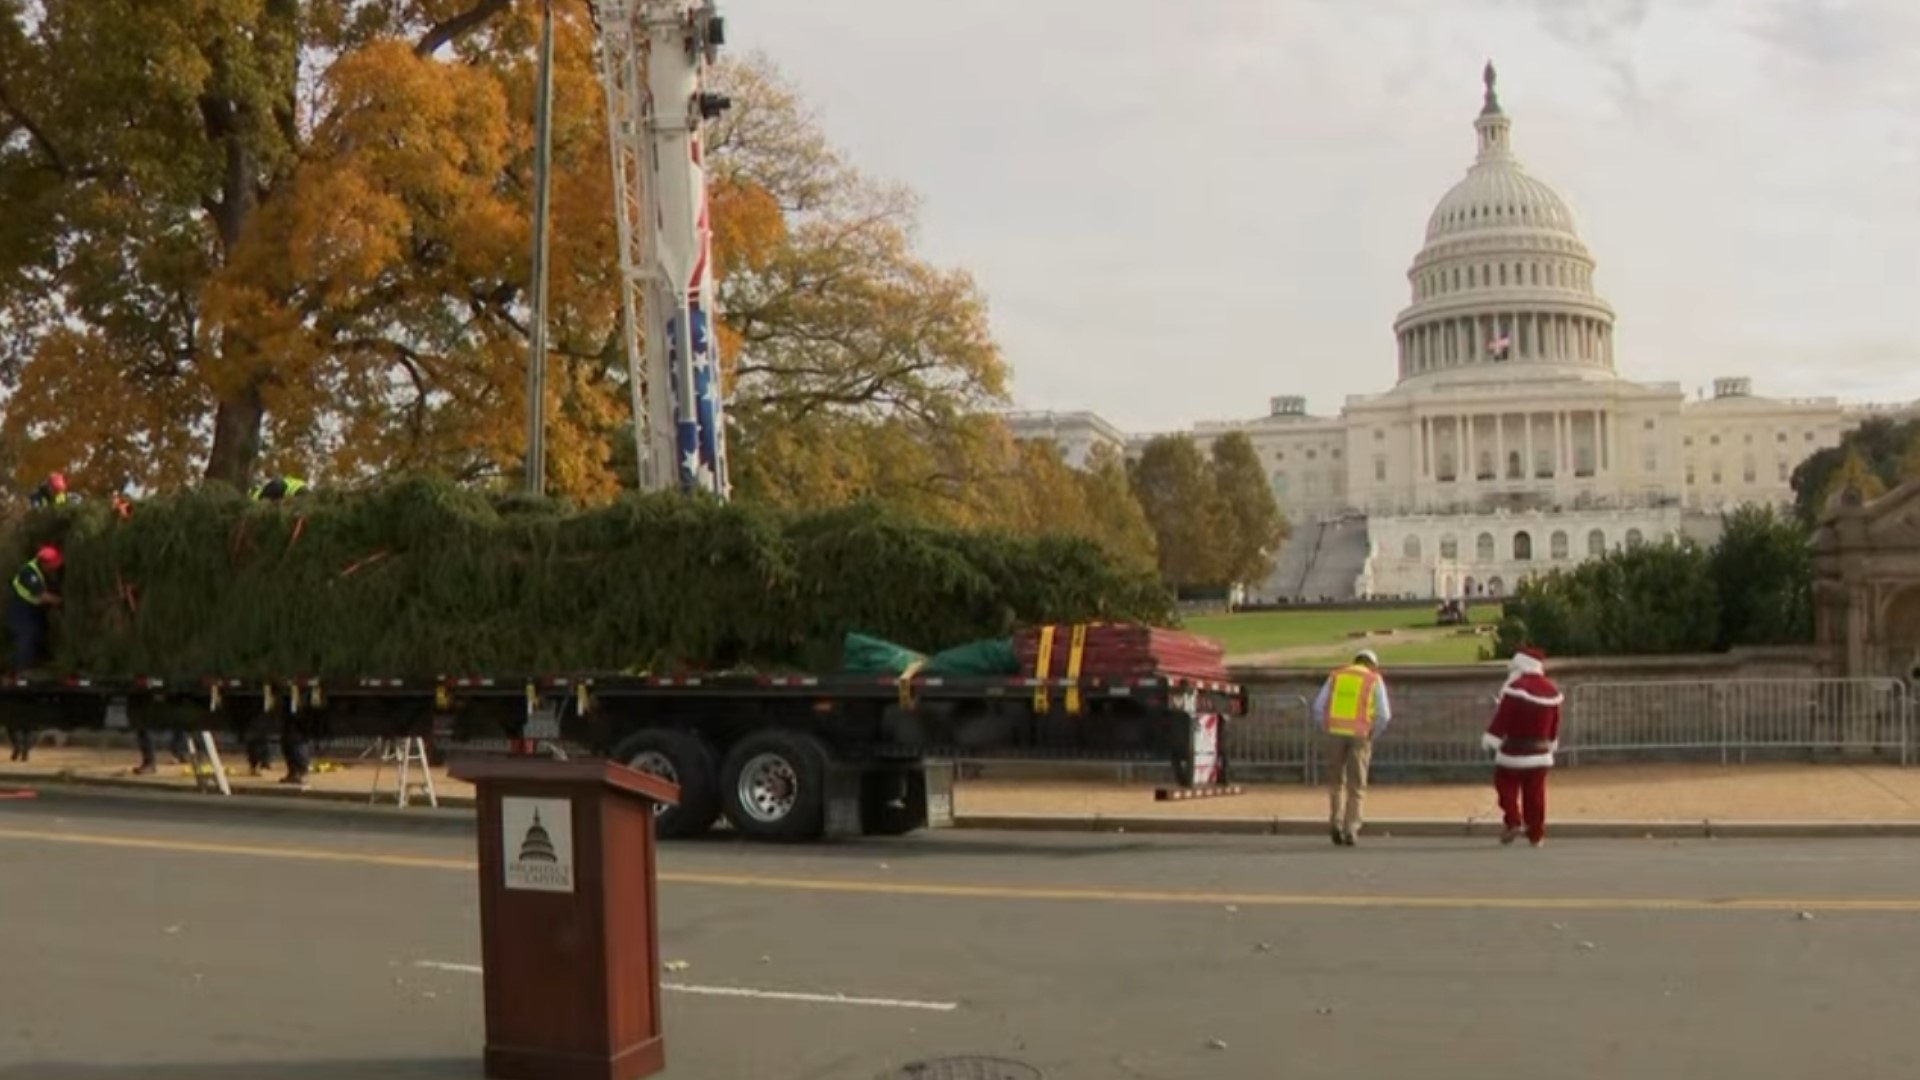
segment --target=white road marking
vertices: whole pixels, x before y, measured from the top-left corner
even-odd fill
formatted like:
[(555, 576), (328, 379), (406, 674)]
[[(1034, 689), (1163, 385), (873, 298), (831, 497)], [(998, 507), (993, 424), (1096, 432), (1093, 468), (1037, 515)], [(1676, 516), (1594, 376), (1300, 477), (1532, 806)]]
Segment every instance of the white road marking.
[[(885, 1008), (893, 1008), (940, 1012), (956, 1011), (959, 1003), (851, 996), (841, 993), (815, 993), (769, 990), (741, 987), (695, 985), (663, 982), (660, 987), (665, 991), (707, 996)], [(484, 973), (481, 965), (416, 960), (415, 967), (476, 975)]]

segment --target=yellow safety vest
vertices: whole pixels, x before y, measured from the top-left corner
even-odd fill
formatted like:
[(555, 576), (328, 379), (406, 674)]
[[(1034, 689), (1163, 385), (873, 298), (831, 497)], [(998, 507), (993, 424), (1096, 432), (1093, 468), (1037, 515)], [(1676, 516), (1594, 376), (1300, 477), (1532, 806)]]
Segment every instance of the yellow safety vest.
[(1332, 684), (1327, 711), (1327, 732), (1333, 736), (1366, 738), (1370, 735), (1375, 717), (1375, 689), (1381, 679), (1378, 672), (1363, 665), (1354, 664), (1337, 670), (1332, 676)]
[[(41, 603), (45, 588), (45, 575), (36, 558), (32, 559), (17, 572), (12, 581), (13, 590), (21, 599), (37, 605)], [(28, 584), (29, 574), (37, 588)]]

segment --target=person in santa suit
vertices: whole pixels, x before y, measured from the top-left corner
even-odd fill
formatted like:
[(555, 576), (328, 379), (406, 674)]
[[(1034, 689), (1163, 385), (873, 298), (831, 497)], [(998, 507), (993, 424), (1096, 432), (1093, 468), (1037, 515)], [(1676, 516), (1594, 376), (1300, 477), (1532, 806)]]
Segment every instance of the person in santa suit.
[(1495, 753), (1495, 786), (1505, 823), (1500, 843), (1511, 845), (1523, 829), (1535, 848), (1545, 843), (1546, 787), (1557, 747), (1563, 695), (1545, 672), (1545, 653), (1533, 647), (1522, 647), (1510, 661), (1509, 676), (1499, 696), (1496, 711), (1482, 741), (1484, 746)]

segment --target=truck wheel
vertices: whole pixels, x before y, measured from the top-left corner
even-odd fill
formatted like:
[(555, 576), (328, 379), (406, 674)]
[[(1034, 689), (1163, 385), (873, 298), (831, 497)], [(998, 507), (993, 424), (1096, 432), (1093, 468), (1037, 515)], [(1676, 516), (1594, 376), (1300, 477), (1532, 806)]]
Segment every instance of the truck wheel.
[(815, 839), (824, 833), (828, 753), (822, 742), (808, 734), (773, 729), (748, 735), (732, 746), (721, 769), (721, 800), (727, 821), (742, 834), (753, 838), (791, 840)]
[(620, 744), (613, 754), (614, 759), (636, 770), (651, 773), (680, 786), (681, 797), (679, 805), (657, 809), (655, 819), (656, 835), (663, 838), (690, 838), (706, 833), (719, 816), (720, 802), (717, 771), (713, 754), (704, 741), (691, 733), (667, 729), (651, 729), (638, 732)]
[(924, 772), (918, 769), (877, 769), (864, 772), (861, 777), (860, 806), (862, 834), (873, 836), (902, 836), (926, 826), (926, 781)]

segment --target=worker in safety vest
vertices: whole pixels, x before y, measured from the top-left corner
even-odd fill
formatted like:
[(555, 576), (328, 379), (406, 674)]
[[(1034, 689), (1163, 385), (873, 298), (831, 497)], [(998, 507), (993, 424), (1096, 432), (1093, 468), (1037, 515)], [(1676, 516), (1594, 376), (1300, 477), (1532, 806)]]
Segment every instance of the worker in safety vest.
[[(64, 559), (58, 547), (49, 545), (41, 548), (13, 577), (8, 607), (8, 625), (13, 640), (15, 673), (22, 674), (43, 664), (48, 656), (48, 609), (62, 602), (57, 589)], [(9, 722), (7, 726), (13, 761), (27, 762), (38, 732)]]
[(307, 490), (308, 486), (304, 480), (290, 476), (279, 476), (255, 486), (252, 490), (250, 497), (256, 501), (279, 501), (284, 498), (300, 496)]
[(1330, 782), (1330, 834), (1335, 845), (1353, 846), (1360, 831), (1374, 739), (1391, 722), (1391, 708), (1384, 679), (1379, 671), (1379, 657), (1371, 650), (1361, 650), (1349, 664), (1332, 672), (1314, 701), (1313, 716), (1324, 736), (1326, 766)]
[(37, 509), (63, 505), (67, 502), (68, 481), (63, 472), (53, 472), (30, 494), (29, 503), (31, 508)]

